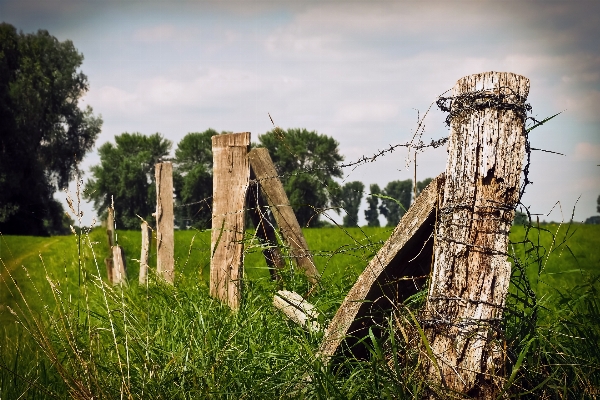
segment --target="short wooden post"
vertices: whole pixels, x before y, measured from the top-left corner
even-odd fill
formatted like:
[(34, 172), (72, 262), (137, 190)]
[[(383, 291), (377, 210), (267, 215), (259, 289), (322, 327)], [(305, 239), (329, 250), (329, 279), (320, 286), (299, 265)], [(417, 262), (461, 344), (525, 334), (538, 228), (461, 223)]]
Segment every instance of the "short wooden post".
[(252, 169), (266, 197), (278, 227), (286, 244), (289, 246), (291, 255), (296, 261), (297, 265), (304, 270), (308, 278), (311, 283), (316, 283), (320, 277), (299, 224), (276, 172), (273, 162), (266, 148), (255, 148), (248, 155)]
[(112, 252), (112, 248), (115, 244), (114, 219), (114, 208), (110, 206), (107, 209), (106, 230), (108, 247), (110, 251), (109, 257), (105, 258), (105, 262), (107, 274), (107, 278), (110, 284), (114, 283), (114, 266)]
[(434, 263), (423, 322), (435, 360), (429, 363), (429, 378), (452, 390), (476, 398), (494, 398), (501, 383), (497, 378), (503, 371), (503, 358), (498, 333), (512, 268), (507, 260), (508, 236), (514, 215), (514, 208), (519, 198), (520, 178), (526, 138), (524, 132), (525, 101), (529, 90), (529, 79), (512, 73), (489, 72), (467, 76), (459, 80), (454, 87), (451, 108), (451, 129), (448, 148), (449, 154), (446, 169), (446, 177), (437, 226)]
[(157, 197), (156, 202), (157, 257), (157, 276), (162, 277), (167, 283), (173, 283), (174, 279), (174, 224), (173, 201), (173, 188), (172, 163), (168, 162), (155, 164), (156, 193)]
[(113, 280), (112, 282), (114, 285), (127, 283), (127, 277), (125, 255), (124, 250), (119, 246), (112, 246), (112, 262), (113, 266), (112, 271), (112, 276)]
[(147, 285), (147, 276), (149, 255), (150, 247), (151, 247), (152, 231), (148, 223), (145, 220), (141, 225), (142, 242), (141, 245), (140, 267), (139, 274), (139, 285)]
[(210, 288), (210, 295), (229, 305), (234, 310), (239, 309), (241, 297), (241, 279), (243, 275), (243, 263), (244, 210), (249, 183), (250, 169), (247, 156), (250, 143), (250, 132), (242, 133), (218, 135), (212, 137), (213, 163), (213, 197), (211, 247)]

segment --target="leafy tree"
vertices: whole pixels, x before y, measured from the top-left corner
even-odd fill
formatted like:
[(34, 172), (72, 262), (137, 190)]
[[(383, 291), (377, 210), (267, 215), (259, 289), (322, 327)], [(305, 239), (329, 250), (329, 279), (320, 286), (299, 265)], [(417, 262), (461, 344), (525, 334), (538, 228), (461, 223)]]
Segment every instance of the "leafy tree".
[(378, 207), (379, 199), (378, 195), (380, 195), (381, 191), (380, 187), (376, 184), (371, 184), (370, 189), (371, 195), (366, 198), (368, 204), (368, 208), (364, 211), (368, 226), (372, 226), (379, 227), (380, 225)]
[(113, 200), (118, 226), (123, 229), (139, 229), (140, 221), (136, 214), (150, 222), (156, 207), (155, 164), (164, 161), (169, 153), (172, 143), (157, 133), (149, 136), (145, 136), (139, 133), (125, 133), (115, 136), (115, 145), (109, 142), (102, 145), (98, 150), (100, 157), (100, 164), (89, 168), (94, 178), (87, 180), (84, 191), (84, 198), (93, 201), (94, 207), (100, 215), (104, 215)]
[(525, 225), (529, 223), (528, 215), (516, 209), (515, 214), (513, 221), (513, 225)]
[(38, 235), (64, 232), (69, 227), (62, 205), (52, 197), (56, 191), (67, 187), (69, 182), (78, 174), (78, 165), (86, 153), (91, 150), (101, 129), (102, 118), (94, 116), (89, 105), (84, 111), (78, 107), (78, 100), (88, 89), (87, 77), (78, 70), (84, 58), (69, 40), (61, 42), (44, 30), (31, 34), (18, 33), (14, 27), (5, 23), (0, 23), (0, 232), (7, 234), (29, 234)]
[(353, 181), (345, 184), (341, 189), (341, 202), (342, 206), (346, 212), (346, 214), (343, 218), (343, 225), (349, 227), (358, 226), (358, 213), (363, 195), (364, 191), (364, 184), (359, 181)]
[(338, 150), (339, 143), (331, 137), (303, 129), (288, 129), (287, 131), (277, 128), (258, 137), (260, 145), (268, 149), (282, 181), (286, 192), (299, 222), (303, 226), (319, 226), (319, 212), (333, 203), (339, 186), (332, 178), (343, 176), (339, 164), (343, 159)]
[(398, 224), (401, 218), (409, 207), (411, 202), (413, 183), (409, 178), (408, 180), (401, 181), (397, 180), (389, 182), (383, 191), (381, 198), (382, 199), (382, 203), (379, 208), (380, 212), (387, 218), (387, 226), (394, 227)]
[[(211, 211), (211, 200), (213, 184), (213, 172), (212, 137), (219, 133), (211, 128), (201, 133), (197, 132), (189, 133), (179, 142), (175, 151), (175, 165), (174, 178), (175, 190), (180, 208), (176, 208), (176, 219), (179, 226), (193, 226), (197, 228), (206, 228), (210, 227)], [(186, 206), (189, 203), (195, 203)]]
[(597, 200), (597, 212), (600, 213), (600, 195)]

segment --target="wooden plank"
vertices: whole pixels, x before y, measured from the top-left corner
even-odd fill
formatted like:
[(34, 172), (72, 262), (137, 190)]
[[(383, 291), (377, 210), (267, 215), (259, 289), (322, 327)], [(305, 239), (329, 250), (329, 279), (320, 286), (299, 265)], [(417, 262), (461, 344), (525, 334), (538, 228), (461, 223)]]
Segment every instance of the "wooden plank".
[(433, 180), (420, 194), (396, 227), (390, 237), (369, 263), (344, 300), (331, 322), (325, 334), (319, 353), (326, 362), (337, 353), (351, 352), (355, 357), (367, 357), (368, 351), (359, 341), (368, 334), (370, 328), (377, 334), (381, 334), (378, 329), (383, 321), (397, 305), (423, 288), (431, 269), (436, 204), (444, 179), (443, 174)]
[(250, 168), (247, 156), (250, 143), (250, 132), (218, 135), (212, 137), (213, 162), (213, 197), (211, 247), (210, 288), (210, 295), (229, 305), (234, 310), (239, 309), (241, 297), (241, 280), (243, 272), (243, 263), (244, 210), (249, 183), (250, 173)]
[(273, 302), (274, 306), (280, 310), (290, 319), (301, 326), (308, 329), (311, 332), (316, 332), (321, 330), (321, 327), (318, 321), (319, 314), (317, 310), (313, 305), (309, 303), (301, 296), (295, 292), (283, 290), (279, 290), (275, 296)]
[(157, 194), (156, 205), (157, 255), (157, 276), (172, 284), (174, 280), (174, 225), (173, 202), (173, 186), (172, 163), (168, 162), (155, 164), (156, 196)]
[(264, 247), (263, 252), (270, 273), (273, 280), (280, 280), (280, 276), (279, 271), (285, 267), (285, 261), (281, 253), (279, 248), (273, 221), (270, 217), (268, 211), (268, 207), (263, 197), (262, 191), (252, 169), (251, 168), (250, 175), (251, 180), (248, 195), (248, 212), (256, 229), (256, 235), (259, 239)]
[(436, 363), (429, 364), (429, 377), (432, 382), (445, 386), (454, 393), (462, 393), (474, 398), (495, 398), (503, 384), (504, 352), (500, 345), (502, 336), (499, 327), (511, 273), (511, 266), (507, 259), (508, 236), (514, 216), (514, 209), (519, 199), (521, 167), (525, 153), (524, 111), (523, 107), (529, 91), (529, 80), (525, 77), (511, 73), (488, 72), (464, 77), (457, 82), (453, 90), (452, 114), (445, 182), (436, 236), (435, 259), (423, 322)]
[(248, 155), (249, 160), (256, 177), (260, 184), (285, 243), (289, 247), (291, 256), (296, 262), (299, 267), (303, 269), (311, 283), (316, 283), (320, 278), (319, 274), (299, 224), (276, 172), (275, 167), (269, 154), (267, 148), (254, 148)]
[(147, 285), (147, 275), (148, 267), (149, 253), (151, 245), (152, 234), (152, 230), (149, 225), (145, 220), (141, 225), (141, 229), (142, 237), (140, 262), (139, 279), (139, 285)]

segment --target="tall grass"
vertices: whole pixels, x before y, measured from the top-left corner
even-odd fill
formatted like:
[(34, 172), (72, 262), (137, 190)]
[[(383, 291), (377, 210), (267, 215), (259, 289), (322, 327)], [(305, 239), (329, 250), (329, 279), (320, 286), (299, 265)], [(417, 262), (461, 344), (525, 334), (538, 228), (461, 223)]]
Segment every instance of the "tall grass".
[[(207, 294), (208, 261), (207, 232), (180, 232), (187, 242), (176, 251), (178, 273), (175, 285), (166, 285), (151, 274), (148, 286), (137, 285), (135, 257), (139, 252), (139, 234), (119, 233), (119, 241), (129, 255), (130, 285), (113, 287), (105, 284), (102, 257), (106, 254), (102, 230), (74, 234), (70, 243), (81, 248), (81, 257), (75, 249), (50, 263), (46, 256), (36, 271), (21, 269), (19, 280), (14, 282), (15, 269), (6, 278), (2, 290), (10, 289), (18, 300), (10, 304), (12, 322), (3, 318), (0, 358), (0, 398), (146, 398), (169, 399), (222, 398), (419, 398), (434, 390), (419, 370), (428, 357), (418, 318), (425, 296), (420, 292), (392, 312), (385, 323), (383, 338), (372, 333), (363, 339), (371, 355), (365, 360), (345, 356), (325, 364), (317, 355), (323, 332), (308, 332), (288, 320), (271, 305), (277, 285), (269, 279), (258, 245), (249, 234), (245, 259), (246, 270), (242, 306), (236, 314)], [(547, 398), (596, 398), (600, 392), (600, 309), (598, 299), (599, 278), (596, 264), (563, 275), (573, 278), (571, 283), (549, 290), (549, 283), (559, 271), (555, 265), (578, 254), (567, 226), (516, 228), (511, 237), (513, 272), (505, 316), (504, 331), (507, 368), (502, 379), (505, 390), (502, 397)], [(324, 277), (319, 289), (313, 292), (303, 276), (290, 269), (283, 275), (286, 287), (307, 296), (320, 312), (322, 326), (330, 320), (360, 272), (389, 233), (384, 230), (357, 230), (315, 229), (305, 232), (310, 246), (317, 253), (317, 264)], [(438, 391), (439, 396), (451, 398), (453, 394)], [(76, 277), (81, 267), (81, 283)]]

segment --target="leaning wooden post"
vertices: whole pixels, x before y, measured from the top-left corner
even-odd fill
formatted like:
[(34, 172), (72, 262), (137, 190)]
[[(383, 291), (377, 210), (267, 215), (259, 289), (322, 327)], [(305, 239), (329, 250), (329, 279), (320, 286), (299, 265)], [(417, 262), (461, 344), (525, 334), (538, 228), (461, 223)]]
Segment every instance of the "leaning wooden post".
[(448, 148), (449, 155), (445, 174), (446, 178), (439, 211), (434, 249), (434, 263), (423, 322), (434, 357), (428, 368), (429, 378), (450, 390), (476, 398), (492, 398), (499, 388), (503, 364), (502, 349), (498, 332), (512, 269), (507, 259), (508, 236), (514, 216), (514, 208), (519, 198), (520, 176), (526, 141), (524, 128), (525, 104), (529, 89), (529, 79), (512, 73), (489, 72), (462, 77), (455, 85), (450, 110), (451, 129)]
[(319, 282), (320, 276), (299, 224), (285, 192), (282, 184), (279, 179), (274, 165), (267, 149), (265, 148), (255, 148), (248, 155), (252, 169), (268, 202), (276, 222), (285, 242), (289, 246), (291, 255), (294, 259), (299, 267), (304, 270), (310, 282), (313, 284)]
[(143, 285), (147, 284), (147, 275), (148, 267), (149, 253), (151, 245), (152, 231), (148, 223), (145, 220), (141, 225), (142, 242), (141, 245), (140, 267), (139, 274), (139, 284)]
[(213, 198), (211, 244), (210, 287), (210, 295), (229, 305), (234, 310), (239, 309), (241, 297), (241, 287), (243, 253), (244, 219), (244, 208), (249, 184), (250, 168), (247, 156), (250, 140), (250, 132), (242, 133), (212, 136), (213, 165)]
[(156, 192), (157, 197), (156, 206), (157, 251), (157, 276), (162, 277), (167, 283), (173, 283), (174, 277), (174, 225), (173, 202), (173, 188), (172, 163), (168, 162), (155, 164)]

